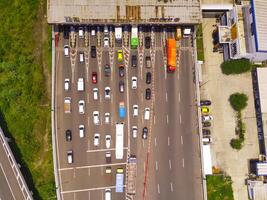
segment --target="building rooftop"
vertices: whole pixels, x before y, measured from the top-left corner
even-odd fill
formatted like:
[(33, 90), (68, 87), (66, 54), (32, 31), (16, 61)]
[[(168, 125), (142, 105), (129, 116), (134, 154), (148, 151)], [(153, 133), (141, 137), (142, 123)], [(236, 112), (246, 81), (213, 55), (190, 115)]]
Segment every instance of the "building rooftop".
[(266, 17), (267, 19), (266, 4), (266, 0), (253, 0), (251, 1), (252, 7), (252, 12), (254, 24), (256, 45), (256, 50), (258, 51), (267, 52), (267, 22)]
[(78, 23), (84, 24), (88, 23), (92, 24), (113, 23), (117, 23), (121, 24), (128, 23), (162, 23), (193, 24), (200, 23), (201, 17), (201, 13), (199, 0), (127, 0), (97, 0), (99, 1), (91, 0), (47, 0), (47, 11), (48, 23)]

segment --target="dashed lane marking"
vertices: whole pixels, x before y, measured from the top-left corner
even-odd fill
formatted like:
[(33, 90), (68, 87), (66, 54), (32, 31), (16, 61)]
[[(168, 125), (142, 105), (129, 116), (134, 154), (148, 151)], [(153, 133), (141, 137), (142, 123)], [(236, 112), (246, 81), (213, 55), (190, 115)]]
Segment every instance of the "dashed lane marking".
[(157, 145), (157, 141), (156, 136), (154, 139), (154, 144), (156, 148)]
[(158, 171), (158, 161), (156, 161), (155, 164), (156, 171)]
[(168, 136), (167, 140), (168, 142), (168, 146), (170, 146), (170, 137)]
[(169, 168), (171, 169), (172, 168), (171, 161), (170, 159), (169, 161)]
[(181, 136), (181, 143), (183, 146), (183, 136)]
[(158, 183), (157, 186), (158, 194), (160, 194), (160, 185)]
[(171, 192), (173, 192), (173, 186), (172, 181), (170, 184)]

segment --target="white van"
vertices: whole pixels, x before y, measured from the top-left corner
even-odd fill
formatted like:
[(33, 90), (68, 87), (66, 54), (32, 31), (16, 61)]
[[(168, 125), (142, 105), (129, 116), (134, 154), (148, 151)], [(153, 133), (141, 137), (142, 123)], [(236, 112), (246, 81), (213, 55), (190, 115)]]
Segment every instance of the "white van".
[(80, 62), (84, 62), (84, 54), (85, 53), (81, 52), (79, 54), (79, 60)]
[(98, 88), (93, 88), (93, 100), (98, 100)]
[(77, 86), (77, 90), (80, 91), (84, 91), (84, 79), (82, 78), (78, 78)]
[(105, 189), (105, 200), (111, 200), (111, 189)]
[(150, 108), (145, 108), (144, 117), (145, 120), (149, 120), (150, 116)]
[(64, 45), (64, 55), (67, 57), (69, 57), (69, 46), (68, 45)]

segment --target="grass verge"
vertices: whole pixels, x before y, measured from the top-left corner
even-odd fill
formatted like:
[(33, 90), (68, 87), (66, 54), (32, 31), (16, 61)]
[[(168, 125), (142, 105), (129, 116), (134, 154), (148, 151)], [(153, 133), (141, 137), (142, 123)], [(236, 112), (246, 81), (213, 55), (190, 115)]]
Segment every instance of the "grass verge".
[(55, 196), (51, 140), (50, 107), (49, 90), (50, 70), (48, 66), (50, 66), (50, 38), (49, 28), (44, 17), (46, 9), (46, 0), (17, 0), (15, 1), (0, 1), (0, 64), (0, 111), (1, 125), (6, 135), (13, 140), (10, 144), (17, 161), (20, 163), (22, 172), (29, 187), (33, 192), (34, 199), (53, 199)]
[(207, 184), (208, 200), (234, 200), (232, 186), (232, 182), (230, 177), (222, 175), (210, 175), (212, 176), (207, 176)]
[(200, 25), (202, 24), (198, 25), (196, 35), (197, 51), (197, 59), (201, 61), (204, 61), (204, 53), (203, 42), (203, 38), (202, 25)]

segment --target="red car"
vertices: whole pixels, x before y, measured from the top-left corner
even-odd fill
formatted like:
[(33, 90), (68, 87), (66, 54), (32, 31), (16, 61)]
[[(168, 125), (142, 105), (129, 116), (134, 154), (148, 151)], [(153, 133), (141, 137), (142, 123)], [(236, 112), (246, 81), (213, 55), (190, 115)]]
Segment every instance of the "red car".
[(95, 84), (97, 83), (97, 72), (92, 72), (92, 83)]

